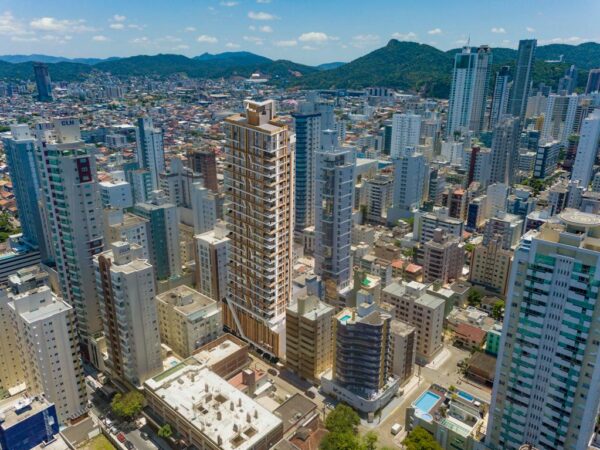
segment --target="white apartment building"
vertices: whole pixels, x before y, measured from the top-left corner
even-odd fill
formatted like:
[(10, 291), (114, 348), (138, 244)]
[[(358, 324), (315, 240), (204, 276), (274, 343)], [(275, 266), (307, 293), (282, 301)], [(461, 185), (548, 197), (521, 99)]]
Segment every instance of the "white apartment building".
[(194, 236), (196, 248), (196, 286), (199, 292), (216, 301), (225, 301), (227, 292), (229, 253), (230, 251), (230, 239), (226, 237), (227, 231), (224, 227), (218, 226), (212, 231)]
[(47, 399), (55, 404), (59, 421), (65, 425), (69, 419), (77, 418), (86, 412), (87, 395), (84, 380), (84, 374), (77, 341), (74, 309), (57, 296), (46, 285), (14, 296), (8, 306), (11, 310), (13, 326), (17, 333), (18, 346), (21, 357), (21, 363), (25, 373), (27, 387), (30, 393), (44, 394)]
[(411, 113), (393, 114), (392, 123), (392, 131), (390, 153), (391, 159), (399, 157), (406, 147), (416, 147), (420, 144), (421, 122), (421, 116)]

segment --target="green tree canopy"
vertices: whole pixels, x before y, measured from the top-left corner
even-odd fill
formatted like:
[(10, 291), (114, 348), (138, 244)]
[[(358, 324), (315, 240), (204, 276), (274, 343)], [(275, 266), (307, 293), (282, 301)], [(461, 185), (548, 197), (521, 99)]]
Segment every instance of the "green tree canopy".
[(421, 427), (417, 426), (411, 431), (403, 442), (403, 444), (406, 448), (406, 450), (443, 450), (442, 448), (428, 431)]
[(165, 424), (159, 428), (158, 433), (157, 433), (159, 437), (164, 438), (168, 438), (172, 436), (172, 429), (170, 425), (171, 424)]
[(144, 398), (142, 394), (136, 391), (130, 391), (124, 395), (119, 393), (114, 396), (111, 403), (111, 409), (117, 416), (128, 420), (133, 418), (139, 414), (144, 405)]
[(344, 432), (357, 433), (357, 428), (360, 422), (360, 418), (356, 411), (349, 406), (340, 403), (329, 413), (325, 421), (325, 426), (331, 433)]

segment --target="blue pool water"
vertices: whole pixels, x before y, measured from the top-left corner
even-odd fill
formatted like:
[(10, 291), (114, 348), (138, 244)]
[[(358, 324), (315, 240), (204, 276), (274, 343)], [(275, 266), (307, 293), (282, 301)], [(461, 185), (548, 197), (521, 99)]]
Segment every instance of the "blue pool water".
[(343, 323), (348, 321), (351, 317), (351, 315), (345, 315), (340, 318), (340, 322), (342, 322)]
[(418, 398), (414, 404), (416, 408), (420, 410), (425, 413), (428, 413), (435, 405), (439, 401), (441, 397), (438, 395), (430, 391), (426, 391)]
[(458, 396), (470, 402), (472, 402), (474, 401), (474, 397), (471, 395), (463, 391), (458, 391)]

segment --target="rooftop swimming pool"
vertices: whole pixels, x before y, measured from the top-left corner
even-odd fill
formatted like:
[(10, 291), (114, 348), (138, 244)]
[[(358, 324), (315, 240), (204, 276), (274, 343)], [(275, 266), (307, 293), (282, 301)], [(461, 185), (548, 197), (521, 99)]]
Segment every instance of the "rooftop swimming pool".
[(425, 413), (429, 413), (432, 408), (434, 407), (441, 397), (438, 395), (430, 391), (426, 391), (414, 402), (414, 406), (421, 411)]
[(463, 391), (458, 391), (458, 396), (469, 402), (473, 402), (474, 400), (474, 396)]
[(342, 316), (340, 319), (339, 318), (340, 322), (344, 323), (348, 321), (351, 317), (351, 315), (346, 315)]

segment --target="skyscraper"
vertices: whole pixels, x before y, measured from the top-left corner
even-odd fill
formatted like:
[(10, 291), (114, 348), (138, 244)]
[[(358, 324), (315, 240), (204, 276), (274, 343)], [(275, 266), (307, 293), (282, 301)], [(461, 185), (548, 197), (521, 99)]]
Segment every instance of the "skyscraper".
[(589, 72), (588, 79), (586, 87), (585, 94), (588, 94), (594, 92), (600, 91), (600, 68), (596, 69), (591, 69)]
[(216, 155), (213, 149), (194, 149), (186, 155), (190, 161), (190, 165), (193, 171), (200, 174), (203, 180), (204, 186), (205, 187), (216, 193), (218, 192), (217, 167), (216, 166)]
[(533, 69), (537, 40), (533, 39), (527, 40), (521, 40), (520, 39), (514, 76), (508, 104), (508, 113), (519, 118), (521, 121), (524, 118), (526, 109), (530, 85)]
[(137, 123), (136, 133), (137, 151), (136, 152), (139, 168), (149, 170), (152, 185), (152, 189), (160, 189), (159, 175), (165, 171), (165, 166), (163, 142), (163, 135), (162, 130), (154, 127), (151, 117), (139, 117)]
[(518, 155), (520, 132), (520, 127), (519, 118), (512, 116), (504, 116), (496, 125), (493, 132), (491, 151), (491, 160), (490, 183), (513, 183), (516, 177), (518, 165)]
[(228, 219), (231, 240), (229, 273), (230, 277), (229, 293), (223, 310), (223, 321), (225, 326), (248, 341), (260, 351), (275, 357), (281, 357), (284, 351), (285, 311), (291, 297), (292, 281), (294, 186), (294, 148), (287, 126), (275, 117), (275, 101), (254, 102), (245, 101), (245, 114), (231, 116), (225, 120), (226, 146), (227, 163), (225, 173), (226, 187), (230, 204)]
[(492, 59), (491, 49), (487, 46), (480, 46), (475, 53), (471, 47), (464, 47), (461, 53), (455, 55), (454, 67), (450, 94), (446, 132), (447, 136), (452, 136), (456, 131), (464, 133), (470, 130), (476, 133), (480, 132), (483, 126), (487, 89)]
[(420, 142), (421, 117), (419, 115), (410, 113), (402, 114), (397, 113), (393, 115), (392, 122), (392, 131), (390, 153), (390, 155), (393, 159), (399, 157), (406, 147), (417, 147)]
[(35, 162), (35, 140), (28, 126), (23, 124), (11, 126), (11, 135), (3, 138), (3, 142), (18, 211), (23, 237), (27, 243), (39, 249), (42, 260), (46, 261), (52, 258), (51, 253), (46, 241), (40, 208), (40, 185)]
[(295, 212), (294, 231), (297, 236), (301, 236), (305, 228), (314, 225), (315, 168), (315, 158), (321, 144), (321, 114), (316, 110), (314, 102), (300, 104), (297, 112), (293, 113), (296, 138), (295, 181)]
[(587, 188), (590, 182), (598, 149), (600, 137), (600, 110), (596, 110), (585, 119), (583, 123), (572, 172), (571, 177), (573, 181), (577, 180), (583, 188)]
[(569, 137), (574, 133), (574, 128), (577, 111), (579, 104), (579, 96), (576, 94), (567, 95), (551, 94), (547, 100), (546, 108), (540, 142), (544, 142), (558, 140), (563, 146), (567, 145)]
[(336, 131), (328, 130), (323, 133), (321, 150), (317, 153), (316, 160), (315, 231), (315, 273), (321, 276), (325, 286), (325, 297), (327, 302), (336, 303), (338, 296), (338, 290), (346, 288), (352, 279), (351, 270), (351, 259), (352, 209), (353, 211), (355, 157), (353, 148), (339, 145)]
[(98, 255), (94, 259), (97, 286), (108, 353), (108, 366), (114, 376), (135, 386), (140, 386), (147, 379), (162, 371), (162, 362), (157, 309), (155, 296), (156, 292), (153, 268), (146, 260), (139, 259), (139, 246), (125, 242), (114, 242), (110, 249)]
[(387, 213), (388, 224), (396, 223), (398, 219), (410, 217), (413, 209), (421, 207), (422, 202), (425, 182), (427, 171), (427, 165), (424, 155), (418, 153), (415, 147), (404, 147), (393, 161), (394, 167), (393, 206)]
[(38, 139), (36, 146), (36, 157), (43, 195), (44, 209), (47, 217), (51, 241), (55, 254), (56, 268), (58, 273), (63, 298), (75, 309), (78, 329), (84, 352), (89, 338), (102, 330), (98, 301), (95, 288), (95, 279), (92, 261), (94, 255), (103, 250), (103, 230), (102, 209), (96, 171), (96, 160), (81, 139), (79, 120), (71, 118), (55, 119), (51, 124), (37, 124), (36, 129)]
[(600, 236), (600, 216), (568, 210), (560, 215), (560, 223), (546, 223), (539, 231), (532, 231), (525, 235), (516, 250), (510, 276), (505, 315), (491, 404), (486, 443), (491, 450), (516, 450), (525, 442), (541, 450), (587, 449), (596, 421), (600, 399), (600, 328), (594, 324), (600, 312), (599, 290), (600, 282), (600, 253), (595, 243)]
[(503, 66), (496, 74), (496, 76), (489, 120), (489, 129), (493, 130), (498, 121), (507, 113), (510, 89), (511, 74), (510, 73), (510, 66)]
[(33, 64), (35, 78), (38, 94), (38, 100), (42, 102), (49, 102), (53, 100), (52, 95), (52, 90), (51, 81), (49, 73), (47, 64), (37, 62)]
[(559, 93), (563, 92), (568, 95), (572, 94), (575, 90), (577, 86), (578, 77), (578, 73), (577, 69), (575, 65), (571, 65), (565, 72), (565, 74), (559, 81), (557, 90)]

